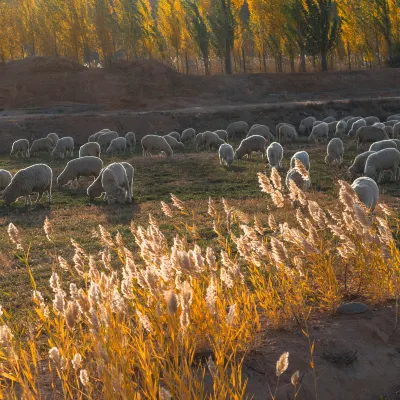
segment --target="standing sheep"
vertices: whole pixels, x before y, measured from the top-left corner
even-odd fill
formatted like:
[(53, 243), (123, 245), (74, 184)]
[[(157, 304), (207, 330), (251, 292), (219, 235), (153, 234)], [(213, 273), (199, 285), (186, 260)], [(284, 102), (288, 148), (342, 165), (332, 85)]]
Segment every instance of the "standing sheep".
[(11, 151), (10, 155), (15, 155), (17, 158), (20, 153), (23, 157), (28, 157), (30, 156), (29, 149), (29, 141), (26, 139), (20, 139), (15, 141), (14, 140)]
[(164, 135), (164, 137), (167, 136), (172, 137), (179, 142), (181, 141), (181, 137), (179, 133), (180, 132), (173, 131), (168, 134), (169, 135)]
[(329, 165), (330, 164), (340, 164), (343, 162), (344, 146), (342, 140), (338, 138), (334, 138), (332, 139), (331, 139), (327, 146), (327, 155), (325, 158), (325, 163)]
[(63, 137), (57, 141), (57, 143), (52, 153), (52, 158), (57, 158), (64, 159), (66, 155), (74, 156), (73, 155), (74, 145), (74, 141), (72, 137)]
[(309, 137), (308, 136), (308, 141), (310, 142), (314, 141), (317, 145), (320, 139), (324, 141), (328, 139), (329, 131), (329, 127), (327, 123), (323, 122), (318, 125), (313, 127), (312, 131)]
[(243, 158), (246, 153), (250, 159), (253, 152), (261, 152), (263, 158), (264, 158), (268, 142), (263, 136), (255, 135), (256, 136), (251, 136), (247, 138), (243, 139), (235, 153), (235, 158), (239, 159)]
[(129, 153), (133, 153), (135, 151), (136, 147), (136, 136), (134, 132), (128, 132), (125, 136), (126, 142), (126, 146)]
[(31, 204), (31, 200), (30, 196), (34, 193), (38, 193), (36, 204), (40, 201), (44, 193), (48, 192), (49, 205), (51, 203), (52, 175), (52, 171), (50, 167), (44, 164), (37, 164), (18, 171), (12, 179), (9, 185), (3, 190), (2, 197), (6, 205), (8, 205), (14, 202), (20, 197), (25, 196), (25, 204)]
[(100, 131), (95, 133), (95, 134), (90, 135), (88, 139), (88, 142), (97, 142), (99, 137), (104, 133), (108, 132), (112, 132), (108, 129), (104, 129)]
[(57, 183), (59, 187), (63, 186), (67, 184), (72, 181), (76, 188), (79, 184), (79, 179), (81, 176), (88, 177), (93, 177), (96, 179), (100, 173), (103, 167), (103, 163), (101, 159), (97, 157), (89, 156), (79, 158), (75, 159), (68, 162), (66, 166), (57, 179)]
[(351, 186), (357, 195), (358, 199), (370, 210), (373, 211), (375, 208), (379, 198), (379, 190), (378, 186), (374, 180), (370, 178), (366, 177), (360, 177), (353, 182)]
[(284, 124), (280, 126), (278, 134), (278, 141), (281, 143), (294, 141), (298, 139), (298, 137), (297, 133), (295, 129), (292, 125), (286, 124)]
[(109, 155), (113, 155), (118, 153), (121, 154), (125, 154), (127, 145), (126, 146), (126, 141), (125, 137), (119, 137), (114, 139), (110, 142), (110, 144), (108, 148), (107, 147), (106, 154)]
[(392, 121), (399, 121), (400, 123), (400, 114), (395, 114), (397, 115), (392, 115), (387, 118), (387, 122)]
[(357, 117), (353, 117), (349, 119), (348, 119), (347, 123), (347, 127), (346, 134), (348, 134), (352, 127), (353, 123), (354, 123), (359, 120), (363, 118), (360, 116)]
[(235, 156), (234, 151), (232, 146), (228, 144), (222, 144), (219, 148), (219, 152), (218, 150), (219, 155), (220, 165), (225, 165), (229, 168), (230, 168), (234, 160)]
[(343, 120), (342, 120), (337, 123), (336, 128), (335, 137), (342, 138), (343, 138), (346, 133), (347, 126), (347, 122)]
[(275, 131), (277, 139), (279, 140), (279, 132), (281, 128), (281, 127), (286, 125), (292, 127), (295, 132), (296, 132), (296, 137), (297, 135), (296, 129), (293, 124), (286, 123), (282, 122), (284, 123), (278, 123), (276, 126)]
[(213, 132), (209, 131), (207, 131), (203, 133), (202, 140), (202, 145), (205, 146), (206, 150), (212, 150), (213, 146), (215, 148), (219, 148), (219, 146), (225, 143), (225, 141), (219, 138), (219, 136)]
[(214, 132), (218, 137), (228, 143), (228, 135), (227, 131), (223, 130), (218, 130)]
[(386, 148), (393, 148), (397, 149), (397, 144), (392, 140), (383, 140), (374, 143), (370, 146), (369, 151), (377, 152)]
[(304, 179), (303, 175), (295, 168), (291, 168), (287, 173), (285, 182), (287, 187), (290, 188), (289, 183), (291, 181), (293, 181), (296, 185), (296, 186), (304, 191), (308, 191), (310, 187), (311, 183), (310, 178), (308, 175), (308, 179)]
[(0, 192), (4, 190), (10, 183), (12, 179), (12, 175), (9, 171), (2, 169), (0, 169)]
[(374, 126), (365, 126), (360, 128), (357, 132), (355, 136), (355, 138), (357, 142), (357, 152), (361, 146), (361, 145), (369, 143), (372, 143), (377, 141), (389, 139), (389, 138), (386, 132), (382, 129), (378, 127)]
[(34, 156), (38, 153), (42, 152), (46, 152), (50, 155), (52, 153), (53, 149), (53, 143), (51, 139), (47, 138), (40, 138), (42, 139), (37, 139), (33, 141), (32, 145), (29, 151), (30, 155), (30, 156)]
[(366, 162), (369, 156), (375, 152), (373, 151), (367, 151), (358, 155), (357, 155), (353, 162), (353, 163), (348, 169), (347, 173), (351, 179), (355, 179), (358, 175), (362, 175), (364, 173), (365, 167)]
[(197, 134), (195, 139), (196, 149), (197, 152), (200, 151), (200, 150), (203, 145), (203, 133), (198, 133), (200, 134)]
[(378, 117), (374, 116), (369, 116), (363, 119), (366, 121), (367, 125), (367, 126), (371, 126), (376, 123), (379, 123), (380, 121)]
[(53, 143), (53, 147), (55, 147), (59, 139), (59, 136), (55, 133), (49, 133), (47, 136), (47, 138), (51, 139)]
[(111, 131), (103, 133), (98, 137), (97, 141), (99, 144), (101, 148), (101, 152), (104, 154), (110, 145), (112, 140), (118, 138), (119, 136), (117, 132), (113, 131)]
[(349, 132), (348, 133), (348, 137), (351, 138), (355, 137), (358, 130), (362, 127), (366, 127), (367, 125), (366, 121), (364, 119), (360, 119), (358, 120), (352, 124), (352, 126)]
[(104, 169), (103, 171), (101, 180), (102, 186), (106, 194), (105, 199), (109, 204), (114, 201), (120, 204), (126, 201), (126, 198), (128, 198), (128, 202), (132, 202), (132, 193), (130, 184), (127, 175), (126, 170), (122, 164), (118, 163), (113, 163)]
[(328, 124), (336, 121), (336, 118), (332, 116), (328, 116), (327, 118), (323, 119), (322, 123), (323, 122), (324, 122)]
[(272, 142), (275, 138), (274, 137), (270, 131), (269, 127), (265, 125), (256, 124), (251, 127), (246, 137), (248, 137), (256, 135), (262, 136), (266, 139), (268, 143)]
[(310, 134), (312, 130), (313, 126), (313, 125), (316, 121), (316, 118), (311, 116), (310, 117), (304, 118), (301, 122), (299, 126), (299, 132), (302, 134)]
[(156, 135), (147, 135), (142, 138), (141, 143), (143, 151), (143, 156), (152, 156), (152, 152), (156, 152), (158, 153), (163, 152), (169, 157), (173, 155), (173, 152), (170, 146), (164, 137)]
[(246, 136), (249, 130), (249, 125), (244, 121), (238, 121), (229, 124), (226, 130), (228, 133), (228, 138), (231, 139), (235, 139), (236, 137), (237, 136), (242, 137)]
[(272, 168), (273, 167), (279, 168), (281, 165), (282, 160), (283, 156), (283, 148), (279, 143), (275, 142), (273, 142), (268, 146), (267, 151), (267, 156), (268, 162)]
[(79, 150), (79, 158), (87, 156), (100, 157), (101, 152), (100, 145), (96, 142), (90, 142), (81, 146)]
[(295, 160), (298, 159), (302, 162), (303, 166), (305, 167), (308, 172), (310, 168), (310, 163), (309, 154), (305, 151), (298, 151), (300, 152), (296, 152), (292, 157), (290, 163), (290, 168), (295, 168)]
[(392, 174), (391, 180), (394, 181), (398, 179), (399, 172), (400, 158), (400, 152), (396, 149), (391, 148), (387, 148), (374, 153), (369, 156), (366, 162), (364, 173), (364, 175), (375, 180), (378, 184), (382, 178), (383, 171), (390, 170)]
[(180, 151), (184, 151), (184, 144), (178, 141), (173, 137), (168, 135), (167, 135), (163, 137), (168, 143), (173, 151), (179, 150)]
[(185, 144), (186, 143), (190, 143), (194, 141), (196, 136), (196, 131), (192, 128), (186, 128), (182, 133), (181, 138), (181, 142)]

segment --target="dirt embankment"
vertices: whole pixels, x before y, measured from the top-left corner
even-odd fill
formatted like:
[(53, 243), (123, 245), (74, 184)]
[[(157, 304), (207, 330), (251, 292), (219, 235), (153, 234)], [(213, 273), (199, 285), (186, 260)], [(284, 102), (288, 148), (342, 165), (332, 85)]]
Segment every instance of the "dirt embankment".
[(398, 84), (400, 80), (400, 69), (391, 69), (345, 72), (278, 74), (263, 74), (224, 76), (194, 76), (181, 74), (154, 60), (145, 60), (115, 63), (110, 69), (88, 69), (75, 62), (60, 58), (32, 57), (6, 64), (0, 64), (0, 109), (49, 107), (73, 103), (97, 105), (104, 109), (169, 109), (198, 106), (256, 103), (268, 103), (280, 101), (298, 101), (316, 99), (326, 100), (374, 95), (383, 97), (397, 95), (400, 91)]

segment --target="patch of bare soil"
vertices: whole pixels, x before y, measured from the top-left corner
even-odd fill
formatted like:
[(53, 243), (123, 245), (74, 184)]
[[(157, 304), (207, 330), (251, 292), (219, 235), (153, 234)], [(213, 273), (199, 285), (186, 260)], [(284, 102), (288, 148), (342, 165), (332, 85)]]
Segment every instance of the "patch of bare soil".
[(66, 59), (34, 56), (29, 58), (0, 65), (0, 108), (6, 109), (15, 108), (46, 107), (68, 103), (100, 105), (105, 109), (170, 109), (199, 106), (274, 102), (279, 101), (294, 101), (316, 99), (333, 99), (347, 97), (395, 95), (400, 92), (397, 84), (400, 78), (400, 69), (387, 69), (362, 71), (315, 73), (233, 75), (235, 76), (197, 76), (181, 74), (154, 60), (140, 60), (129, 62), (118, 62), (108, 69), (88, 69), (75, 62)]

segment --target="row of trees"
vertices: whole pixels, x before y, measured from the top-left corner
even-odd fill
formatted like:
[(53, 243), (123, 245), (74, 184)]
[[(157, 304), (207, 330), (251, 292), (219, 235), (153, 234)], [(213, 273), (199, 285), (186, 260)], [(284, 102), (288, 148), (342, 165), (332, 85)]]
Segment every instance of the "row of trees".
[(266, 71), (271, 69), (271, 61), (278, 72), (285, 69), (306, 71), (308, 65), (325, 70), (346, 64), (350, 68), (380, 66), (385, 64), (396, 65), (400, 52), (400, 0), (157, 0), (0, 0), (0, 61), (22, 58), (32, 54), (62, 56), (93, 66), (98, 64), (107, 65), (118, 59), (154, 58), (162, 60), (181, 71), (198, 73)]

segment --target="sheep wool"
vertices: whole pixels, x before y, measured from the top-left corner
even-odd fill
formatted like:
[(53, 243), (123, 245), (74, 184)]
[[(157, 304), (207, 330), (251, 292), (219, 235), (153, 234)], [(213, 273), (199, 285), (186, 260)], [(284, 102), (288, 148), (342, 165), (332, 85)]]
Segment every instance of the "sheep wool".
[(264, 136), (255, 135), (247, 138), (243, 139), (235, 154), (237, 159), (242, 159), (246, 154), (250, 159), (253, 152), (260, 152), (264, 159), (266, 148), (268, 143)]
[(388, 148), (375, 152), (368, 157), (365, 166), (364, 175), (374, 180), (379, 184), (382, 178), (383, 171), (390, 170), (392, 174), (391, 180), (394, 181), (398, 179), (399, 172), (400, 158), (400, 153), (397, 149), (391, 148)]
[(100, 145), (96, 142), (90, 142), (81, 146), (79, 150), (79, 155), (80, 159), (82, 157), (89, 156), (100, 157), (101, 152)]
[(308, 172), (310, 168), (310, 163), (309, 154), (305, 151), (298, 151), (300, 152), (296, 152), (292, 157), (290, 163), (290, 168), (295, 168), (295, 160), (298, 159), (302, 162), (303, 166), (305, 167)]
[(12, 179), (12, 175), (9, 171), (2, 169), (0, 169), (0, 191), (4, 190), (10, 183)]
[(112, 140), (111, 141), (109, 146), (106, 151), (107, 156), (108, 155), (113, 155), (118, 153), (121, 154), (125, 154), (127, 145), (125, 137), (119, 137)]
[(160, 154), (159, 153), (163, 152), (169, 157), (173, 155), (173, 151), (168, 143), (165, 138), (157, 135), (147, 135), (142, 138), (141, 143), (143, 151), (143, 156), (150, 156), (154, 153)]
[(103, 163), (101, 159), (97, 157), (89, 156), (85, 156), (80, 158), (74, 159), (68, 162), (66, 166), (57, 179), (58, 186), (62, 186), (65, 185), (71, 181), (77, 185), (80, 177), (91, 177), (97, 178), (101, 171), (103, 167)]
[(219, 148), (218, 152), (219, 156), (220, 164), (223, 165), (228, 166), (226, 167), (230, 168), (233, 162), (235, 157), (233, 148), (231, 145), (227, 144), (222, 144)]
[(373, 211), (375, 208), (379, 198), (379, 187), (373, 179), (366, 177), (359, 177), (353, 182), (351, 186), (354, 191), (357, 195), (359, 201), (363, 203), (369, 210)]
[(281, 143), (273, 142), (268, 146), (267, 151), (267, 158), (269, 163), (271, 167), (274, 167), (279, 168), (281, 165), (282, 160), (283, 156), (283, 147), (279, 144)]
[(30, 156), (29, 149), (29, 141), (26, 139), (20, 139), (15, 141), (14, 140), (12, 147), (10, 155), (15, 155), (17, 158), (20, 153), (22, 157), (28, 157)]

